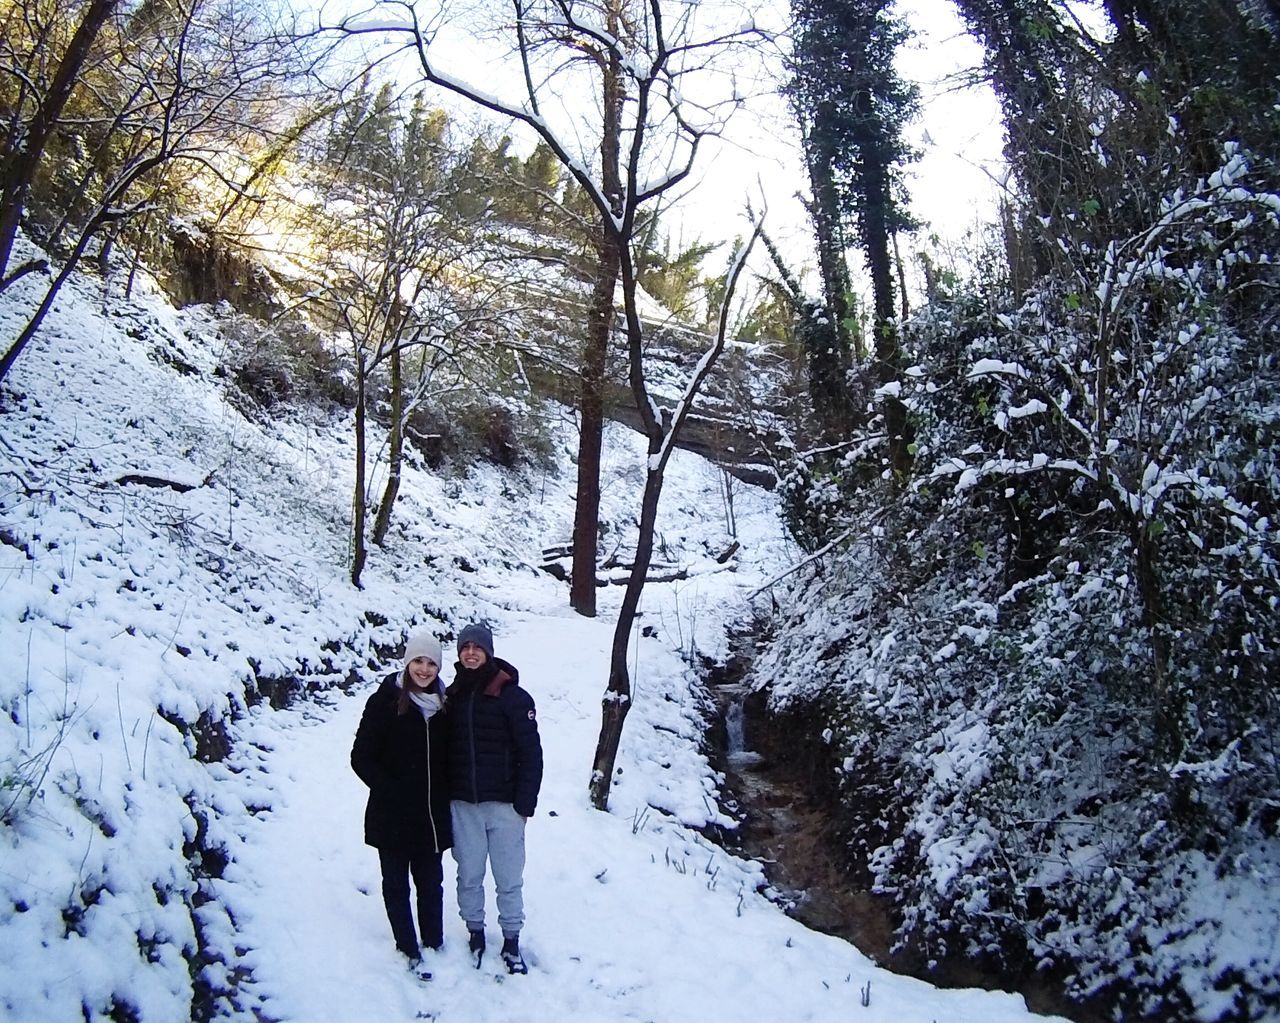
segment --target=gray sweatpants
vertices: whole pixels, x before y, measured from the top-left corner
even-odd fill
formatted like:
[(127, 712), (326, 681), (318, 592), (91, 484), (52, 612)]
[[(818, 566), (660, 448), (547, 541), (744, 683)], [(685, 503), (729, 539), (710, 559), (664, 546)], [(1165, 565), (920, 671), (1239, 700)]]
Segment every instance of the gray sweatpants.
[(473, 803), (454, 799), (451, 803), (453, 831), (453, 855), (457, 865), (457, 901), (460, 915), (470, 930), (483, 930), (485, 917), (484, 881), (487, 859), (491, 867), (495, 883), (499, 925), (504, 936), (519, 935), (524, 921), (522, 893), (522, 878), (525, 861), (525, 821), (510, 803), (500, 802)]

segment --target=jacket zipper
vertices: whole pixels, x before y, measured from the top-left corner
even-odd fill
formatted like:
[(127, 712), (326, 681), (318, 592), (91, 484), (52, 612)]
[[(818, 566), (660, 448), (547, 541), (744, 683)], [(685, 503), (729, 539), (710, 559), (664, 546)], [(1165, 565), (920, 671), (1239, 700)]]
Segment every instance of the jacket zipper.
[(431, 769), (431, 745), (429, 721), (424, 721), (426, 728), (428, 799), (428, 816), (432, 831), (434, 847), (437, 851), (441, 851), (436, 823), (434, 819), (433, 778), (433, 773)]
[(468, 732), (473, 802), (479, 804), (478, 777), (478, 772), (475, 745), (474, 711), (476, 697), (476, 693), (473, 687), (468, 704)]

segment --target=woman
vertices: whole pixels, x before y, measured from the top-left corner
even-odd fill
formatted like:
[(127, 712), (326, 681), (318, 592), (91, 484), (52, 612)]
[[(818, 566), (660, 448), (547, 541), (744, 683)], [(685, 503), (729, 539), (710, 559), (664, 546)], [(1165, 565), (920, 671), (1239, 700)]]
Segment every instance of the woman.
[[(352, 767), (370, 791), (364, 819), (365, 843), (379, 850), (383, 900), (395, 942), (420, 977), (431, 977), (422, 967), (421, 946), (439, 950), (443, 941), (442, 853), (452, 844), (443, 684), (439, 678), (441, 645), (431, 634), (418, 632), (406, 642), (404, 669), (387, 676), (367, 701), (351, 753)], [(418, 931), (414, 926), (410, 903), (410, 875), (416, 892)]]

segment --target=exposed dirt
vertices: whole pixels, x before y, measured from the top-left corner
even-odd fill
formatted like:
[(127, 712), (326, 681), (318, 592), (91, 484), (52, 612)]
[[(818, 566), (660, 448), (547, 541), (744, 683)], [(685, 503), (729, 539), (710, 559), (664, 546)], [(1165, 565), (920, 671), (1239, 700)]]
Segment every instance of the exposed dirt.
[(1103, 1006), (1083, 1005), (1065, 999), (1058, 978), (1038, 973), (1011, 977), (992, 970), (991, 966), (958, 956), (931, 963), (915, 954), (891, 952), (896, 924), (891, 901), (868, 890), (847, 863), (848, 855), (833, 826), (834, 815), (805, 782), (804, 760), (772, 734), (759, 700), (746, 699), (741, 737), (736, 720), (726, 727), (725, 713), (735, 702), (742, 706), (746, 688), (733, 679), (710, 688), (723, 712), (710, 737), (719, 767), (726, 775), (725, 806), (742, 821), (738, 829), (712, 835), (729, 850), (764, 864), (766, 874), (788, 914), (815, 930), (846, 939), (876, 963), (895, 972), (915, 976), (941, 987), (974, 987), (1019, 992), (1033, 1012), (1059, 1015), (1084, 1023), (1105, 1023), (1110, 1017)]

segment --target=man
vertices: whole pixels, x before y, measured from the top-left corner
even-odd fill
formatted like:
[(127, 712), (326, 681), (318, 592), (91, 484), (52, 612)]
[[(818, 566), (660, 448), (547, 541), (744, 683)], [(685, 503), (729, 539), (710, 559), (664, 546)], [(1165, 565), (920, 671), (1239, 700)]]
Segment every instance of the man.
[(528, 973), (518, 942), (523, 923), (522, 877), (525, 859), (524, 835), (526, 820), (535, 813), (543, 766), (534, 701), (520, 685), (517, 668), (494, 656), (492, 632), (485, 624), (473, 623), (463, 628), (457, 638), (458, 661), (454, 683), (447, 689), (447, 718), (450, 728), (450, 789), (459, 912), (469, 931), (469, 945), (478, 969), (485, 949), (484, 884), (487, 860), (494, 876), (499, 923), (503, 936), (502, 957), (510, 973)]

